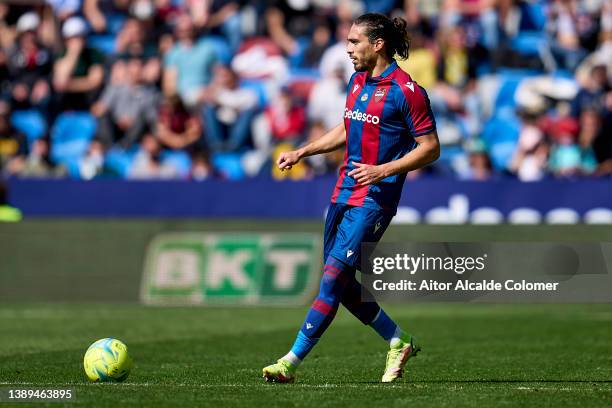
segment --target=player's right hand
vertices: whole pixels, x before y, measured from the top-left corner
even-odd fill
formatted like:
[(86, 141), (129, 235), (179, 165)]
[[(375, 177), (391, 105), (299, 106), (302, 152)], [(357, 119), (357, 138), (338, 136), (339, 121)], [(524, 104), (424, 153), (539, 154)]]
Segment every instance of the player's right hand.
[(301, 158), (299, 152), (296, 150), (293, 151), (283, 152), (279, 155), (277, 162), (278, 168), (282, 171), (291, 169), (293, 165), (297, 164)]

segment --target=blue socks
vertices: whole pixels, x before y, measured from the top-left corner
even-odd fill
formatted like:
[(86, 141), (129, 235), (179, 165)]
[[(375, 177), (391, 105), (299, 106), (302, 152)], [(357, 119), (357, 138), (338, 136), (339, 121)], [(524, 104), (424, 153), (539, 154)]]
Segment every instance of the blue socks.
[(401, 332), (398, 325), (388, 316), (382, 308), (380, 308), (378, 313), (369, 325), (385, 340), (391, 344), (394, 337), (398, 337)]
[(363, 288), (355, 278), (355, 269), (330, 256), (326, 260), (318, 296), (313, 302), (307, 314), (304, 322), (289, 353), (282, 357), (296, 367), (305, 358), (331, 323), (341, 302), (354, 315), (365, 324), (369, 324), (381, 337), (392, 344), (399, 337), (401, 330), (389, 316), (374, 302), (362, 302), (361, 297)]

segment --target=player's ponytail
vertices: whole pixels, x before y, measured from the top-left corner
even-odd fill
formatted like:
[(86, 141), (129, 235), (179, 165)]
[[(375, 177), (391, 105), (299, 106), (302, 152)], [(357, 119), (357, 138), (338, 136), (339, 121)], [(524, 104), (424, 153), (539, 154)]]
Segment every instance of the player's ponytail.
[(389, 58), (393, 58), (397, 55), (401, 59), (408, 59), (410, 43), (407, 28), (407, 22), (402, 18), (397, 17), (392, 20), (382, 14), (376, 13), (367, 13), (357, 18), (354, 22), (355, 25), (361, 25), (366, 28), (365, 33), (371, 43), (380, 38), (385, 41), (385, 48), (386, 54)]
[(397, 17), (393, 19), (393, 25), (395, 29), (396, 33), (395, 40), (395, 53), (400, 59), (404, 60), (408, 58), (409, 54), (410, 42), (409, 35), (407, 29), (407, 22), (403, 18)]

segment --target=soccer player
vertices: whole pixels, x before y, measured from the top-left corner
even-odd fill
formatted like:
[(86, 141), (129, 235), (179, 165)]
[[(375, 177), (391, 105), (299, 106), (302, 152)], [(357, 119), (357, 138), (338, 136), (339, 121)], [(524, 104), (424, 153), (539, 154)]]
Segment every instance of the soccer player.
[(296, 150), (282, 153), (277, 163), (280, 170), (288, 170), (304, 157), (332, 151), (346, 146), (344, 163), (334, 190), (326, 220), (324, 238), (324, 266), (319, 293), (308, 312), (291, 350), (274, 364), (263, 368), (263, 375), (268, 382), (294, 382), (297, 367), (311, 350), (332, 321), (340, 304), (344, 306), (363, 323), (372, 327), (390, 346), (381, 382), (392, 382), (402, 376), (404, 364), (420, 350), (413, 337), (399, 327), (376, 302), (363, 302), (361, 295), (366, 290), (355, 278), (356, 269), (360, 267), (361, 242), (378, 242), (395, 214), (407, 172), (421, 168), (439, 158), (439, 144), (434, 120), (426, 92), (397, 66), (394, 56), (404, 59), (408, 57), (409, 43), (405, 20), (398, 18), (392, 20), (381, 14), (367, 13), (355, 19), (348, 35), (347, 51), (356, 70), (349, 82), (343, 125), (339, 125), (317, 140)]

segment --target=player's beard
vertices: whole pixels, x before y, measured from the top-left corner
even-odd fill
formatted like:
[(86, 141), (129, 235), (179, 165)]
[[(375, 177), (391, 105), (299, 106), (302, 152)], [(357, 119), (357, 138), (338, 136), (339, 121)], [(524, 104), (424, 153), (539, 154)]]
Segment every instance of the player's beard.
[(353, 65), (356, 72), (358, 72), (365, 71), (366, 69), (365, 65), (358, 60), (352, 60)]

